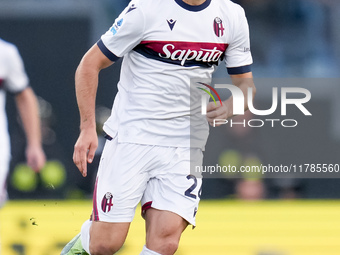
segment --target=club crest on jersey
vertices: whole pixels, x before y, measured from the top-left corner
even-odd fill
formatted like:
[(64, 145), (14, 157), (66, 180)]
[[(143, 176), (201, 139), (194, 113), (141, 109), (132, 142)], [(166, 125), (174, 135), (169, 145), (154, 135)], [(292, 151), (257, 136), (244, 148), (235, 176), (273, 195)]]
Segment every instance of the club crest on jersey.
[(218, 17), (217, 16), (214, 20), (214, 31), (216, 35), (216, 36), (220, 37), (224, 35), (224, 29), (225, 31), (222, 20)]
[(113, 205), (113, 195), (109, 192), (107, 192), (104, 196), (102, 200), (101, 207), (103, 211), (104, 212), (106, 213), (110, 211)]
[(121, 27), (123, 22), (123, 18), (119, 20), (114, 23), (110, 30), (113, 34), (114, 36), (118, 31), (120, 27)]

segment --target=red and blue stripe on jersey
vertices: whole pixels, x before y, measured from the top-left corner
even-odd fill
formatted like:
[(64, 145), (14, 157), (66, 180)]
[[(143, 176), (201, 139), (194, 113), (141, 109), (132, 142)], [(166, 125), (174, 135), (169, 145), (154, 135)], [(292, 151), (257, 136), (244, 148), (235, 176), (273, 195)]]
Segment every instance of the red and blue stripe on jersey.
[[(192, 42), (178, 41), (143, 41), (132, 50), (146, 57), (167, 63), (172, 64), (179, 65), (187, 67), (194, 66), (198, 66), (207, 68), (213, 65), (218, 65), (218, 61), (224, 57), (224, 54), (229, 44), (223, 43)], [(105, 56), (106, 56), (112, 61), (116, 61), (119, 57), (114, 54), (109, 50), (106, 47), (100, 39), (97, 44)]]
[[(198, 66), (207, 68), (213, 65), (218, 65), (218, 61), (224, 58), (224, 54), (229, 44), (219, 43), (191, 42), (151, 41), (143, 41), (133, 49), (135, 51), (146, 57), (167, 63), (188, 67), (193, 66)], [(96, 43), (105, 56), (114, 62), (120, 58), (107, 49), (101, 39)], [(227, 68), (229, 74), (232, 75), (241, 74), (251, 72), (251, 65), (246, 65), (244, 66)]]
[(192, 66), (209, 67), (213, 65), (218, 65), (219, 60), (224, 57), (224, 53), (228, 46), (228, 44), (222, 43), (193, 42), (178, 41), (143, 41), (133, 49), (139, 53), (148, 58), (150, 58), (164, 62), (183, 66), (188, 67)]

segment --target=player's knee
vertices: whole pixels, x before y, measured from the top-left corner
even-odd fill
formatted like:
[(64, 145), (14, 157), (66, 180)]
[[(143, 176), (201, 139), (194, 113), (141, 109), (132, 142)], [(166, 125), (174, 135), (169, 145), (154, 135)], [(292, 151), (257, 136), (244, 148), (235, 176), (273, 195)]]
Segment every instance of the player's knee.
[(97, 242), (94, 243), (90, 242), (90, 251), (91, 255), (111, 255), (116, 253), (122, 246), (122, 244), (113, 243)]
[(155, 251), (160, 254), (165, 255), (171, 255), (175, 253), (177, 251), (178, 247), (178, 242), (176, 239), (169, 237), (167, 238), (161, 238), (153, 239), (153, 241), (149, 242), (147, 240), (147, 247), (150, 249)]
[(172, 255), (173, 254), (177, 251), (178, 247), (178, 241), (174, 239), (170, 238), (169, 238), (165, 240), (163, 244), (164, 250), (164, 254), (168, 255)]

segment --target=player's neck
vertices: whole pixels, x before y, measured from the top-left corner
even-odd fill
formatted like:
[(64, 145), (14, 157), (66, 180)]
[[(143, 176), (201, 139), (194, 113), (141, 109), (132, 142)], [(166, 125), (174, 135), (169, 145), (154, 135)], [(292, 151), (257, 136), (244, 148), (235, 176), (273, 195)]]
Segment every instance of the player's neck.
[(203, 3), (207, 0), (181, 0), (184, 2), (188, 4), (193, 6), (198, 5), (204, 4)]

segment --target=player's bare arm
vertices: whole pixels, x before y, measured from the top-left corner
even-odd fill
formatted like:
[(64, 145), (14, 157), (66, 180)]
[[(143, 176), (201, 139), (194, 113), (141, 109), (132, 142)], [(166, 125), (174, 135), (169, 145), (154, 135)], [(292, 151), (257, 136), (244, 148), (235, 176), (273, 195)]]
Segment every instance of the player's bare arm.
[[(217, 106), (212, 102), (209, 103), (207, 107), (207, 115), (206, 115), (208, 122), (212, 125), (214, 119), (228, 119), (232, 117), (233, 115), (233, 98), (232, 96), (227, 99), (228, 100), (223, 101), (222, 107), (221, 105), (217, 105)], [(235, 75), (230, 76), (233, 84), (241, 89), (244, 95), (244, 99), (248, 97), (248, 88), (252, 88), (253, 97), (255, 96), (256, 90), (253, 80), (253, 77), (251, 72)], [(248, 110), (247, 100), (245, 100), (244, 110)], [(214, 125), (218, 126), (221, 124), (216, 124)]]
[(27, 163), (33, 170), (37, 172), (42, 169), (44, 165), (46, 160), (45, 155), (42, 148), (41, 133), (39, 114), (38, 105), (36, 97), (33, 91), (30, 87), (28, 87), (16, 95), (15, 99), (23, 125), (26, 136), (27, 141), (26, 152), (26, 157)]
[(85, 178), (87, 174), (87, 163), (92, 163), (98, 144), (98, 140), (96, 131), (95, 114), (95, 102), (98, 84), (98, 75), (101, 70), (111, 65), (113, 62), (108, 59), (100, 50), (97, 45), (94, 45), (83, 57), (77, 69), (75, 76), (75, 83), (76, 95), (80, 116), (80, 134), (74, 148), (73, 161)]

